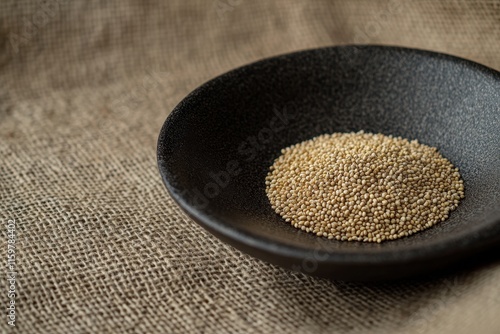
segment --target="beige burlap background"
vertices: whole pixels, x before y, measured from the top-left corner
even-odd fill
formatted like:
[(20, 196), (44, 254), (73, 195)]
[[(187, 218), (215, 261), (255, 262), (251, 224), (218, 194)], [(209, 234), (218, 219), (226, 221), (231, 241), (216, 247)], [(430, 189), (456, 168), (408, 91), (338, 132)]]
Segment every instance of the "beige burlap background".
[[(455, 54), (500, 69), (500, 1), (404, 1), (386, 0), (342, 1), (170, 0), (56, 1), (4, 0), (0, 1), (0, 216), (2, 220), (1, 259), (5, 269), (7, 246), (6, 220), (17, 220), (17, 269), (16, 328), (10, 328), (4, 315), (0, 322), (1, 331), (44, 333), (135, 332), (202, 333), (476, 333), (489, 334), (500, 333), (500, 265), (498, 261), (447, 276), (393, 283), (361, 284), (328, 281), (286, 271), (247, 256), (217, 240), (184, 215), (166, 193), (157, 172), (155, 146), (160, 127), (171, 109), (190, 91), (207, 80), (230, 69), (261, 58), (300, 49), (346, 43), (380, 43), (430, 49)], [(7, 285), (4, 276), (0, 304), (6, 315)]]

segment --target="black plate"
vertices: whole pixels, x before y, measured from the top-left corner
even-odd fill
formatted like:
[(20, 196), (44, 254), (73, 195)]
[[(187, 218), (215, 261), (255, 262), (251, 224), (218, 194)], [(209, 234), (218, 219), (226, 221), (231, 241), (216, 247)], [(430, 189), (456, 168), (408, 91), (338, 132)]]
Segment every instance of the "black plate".
[[(434, 270), (466, 258), (500, 241), (500, 73), (464, 59), (426, 51), (394, 47), (374, 46), (342, 46), (311, 50), (266, 59), (232, 71), (207, 82), (189, 95), (170, 114), (161, 131), (158, 142), (158, 164), (164, 182), (171, 196), (190, 217), (221, 239), (254, 256), (283, 267), (311, 274), (346, 280), (367, 280), (399, 278)], [(447, 221), (410, 237), (378, 244), (329, 240), (293, 228), (273, 211), (266, 197), (264, 180), (270, 166), (282, 148), (324, 133), (360, 131), (403, 136), (439, 148), (440, 152), (460, 169), (465, 183), (465, 198)]]

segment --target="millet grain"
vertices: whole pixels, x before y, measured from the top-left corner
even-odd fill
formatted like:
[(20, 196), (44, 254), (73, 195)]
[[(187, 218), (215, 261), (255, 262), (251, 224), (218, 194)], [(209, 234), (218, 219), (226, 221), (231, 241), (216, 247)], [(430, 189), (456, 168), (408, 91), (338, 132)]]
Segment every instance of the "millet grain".
[(266, 192), (273, 209), (287, 222), (298, 229), (331, 239), (346, 241), (379, 242), (404, 237), (425, 229), (447, 219), (450, 212), (458, 206), (460, 199), (464, 197), (464, 186), (458, 170), (434, 148), (406, 139), (379, 134), (361, 133), (338, 133), (322, 135), (283, 149), (280, 157), (275, 160), (266, 178)]

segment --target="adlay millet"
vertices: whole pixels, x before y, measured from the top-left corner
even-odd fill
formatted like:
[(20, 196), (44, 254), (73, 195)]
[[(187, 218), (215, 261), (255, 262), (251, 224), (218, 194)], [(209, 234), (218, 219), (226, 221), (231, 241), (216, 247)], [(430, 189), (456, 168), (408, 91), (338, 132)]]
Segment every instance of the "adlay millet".
[(434, 148), (402, 138), (361, 132), (325, 134), (283, 149), (282, 155), (275, 160), (266, 178), (266, 192), (272, 207), (283, 219), (298, 229), (331, 239), (346, 241), (379, 242), (404, 237), (425, 229), (447, 219), (450, 212), (458, 206), (460, 199), (464, 197), (464, 185), (458, 170)]

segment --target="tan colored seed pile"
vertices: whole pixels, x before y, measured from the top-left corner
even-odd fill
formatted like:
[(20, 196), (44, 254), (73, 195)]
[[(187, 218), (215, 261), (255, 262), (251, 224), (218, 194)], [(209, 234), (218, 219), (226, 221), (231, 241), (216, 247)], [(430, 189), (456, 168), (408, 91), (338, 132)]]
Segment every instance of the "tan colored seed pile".
[(356, 133), (336, 133), (317, 137), (283, 149), (282, 154), (271, 167), (266, 179), (266, 193), (274, 210), (295, 227), (317, 235), (339, 240), (371, 242), (380, 242), (407, 236), (427, 228), (448, 218), (449, 212), (457, 207), (460, 199), (464, 197), (464, 186), (458, 170), (434, 148), (412, 141), (396, 137), (360, 132)]

